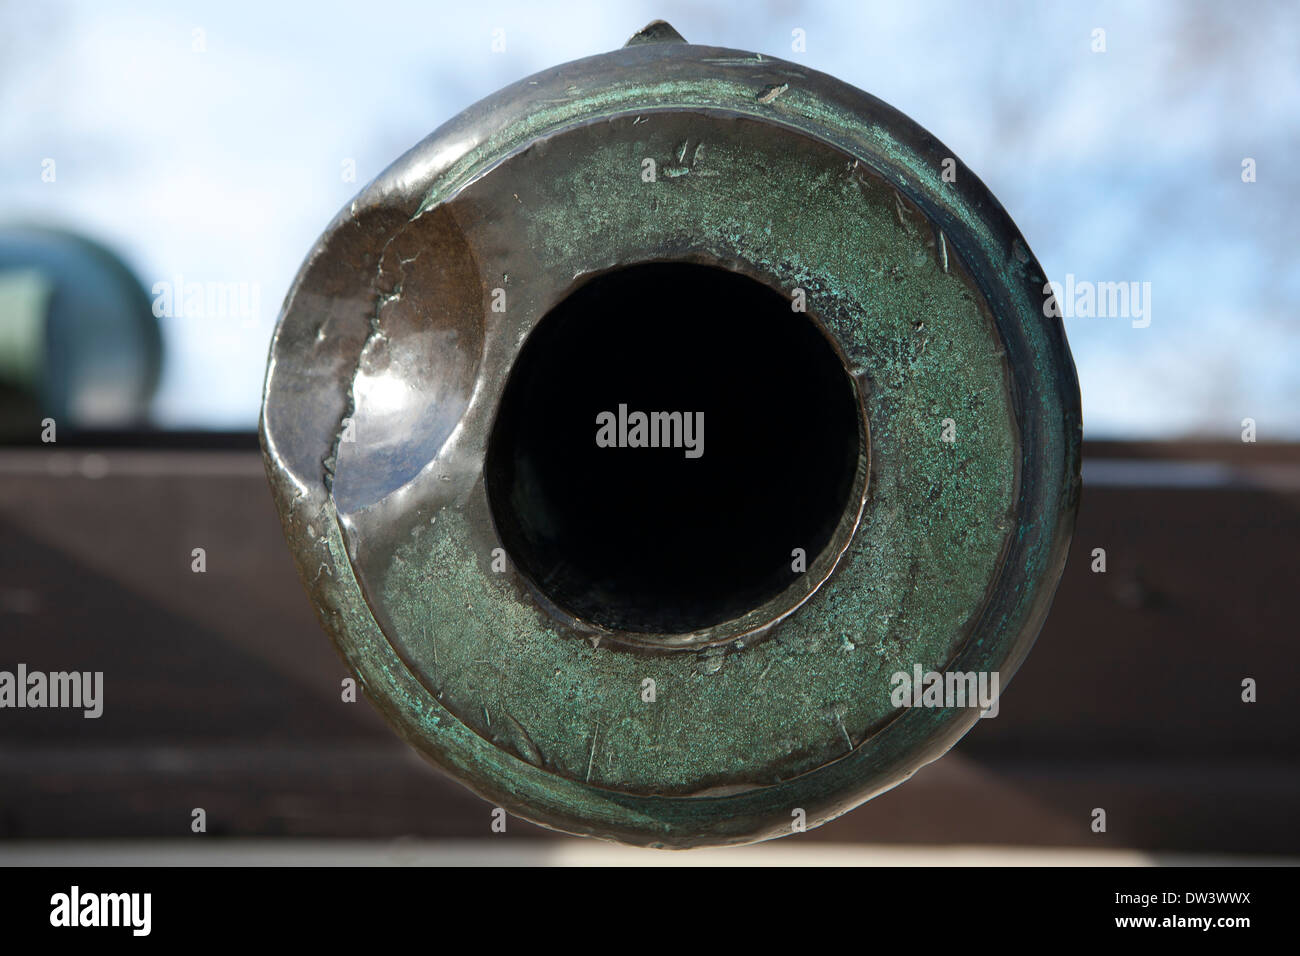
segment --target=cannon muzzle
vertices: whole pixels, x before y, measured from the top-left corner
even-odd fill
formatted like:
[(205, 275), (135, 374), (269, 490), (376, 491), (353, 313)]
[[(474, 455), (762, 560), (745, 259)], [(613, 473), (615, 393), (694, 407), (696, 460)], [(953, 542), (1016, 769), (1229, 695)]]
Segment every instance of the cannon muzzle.
[(621, 49), (538, 73), (469, 108), (396, 161), (336, 217), (310, 253), (286, 301), (272, 345), (261, 421), (266, 465), (290, 546), (323, 625), (385, 718), (431, 761), (507, 811), (569, 832), (667, 848), (749, 842), (811, 828), (894, 786), (949, 749), (996, 701), (1039, 631), (1064, 563), (1079, 491), (1079, 393), (1072, 361), (1042, 270), (1001, 205), (939, 141), (887, 105), (826, 75), (764, 55), (686, 44), (667, 24), (652, 24)]

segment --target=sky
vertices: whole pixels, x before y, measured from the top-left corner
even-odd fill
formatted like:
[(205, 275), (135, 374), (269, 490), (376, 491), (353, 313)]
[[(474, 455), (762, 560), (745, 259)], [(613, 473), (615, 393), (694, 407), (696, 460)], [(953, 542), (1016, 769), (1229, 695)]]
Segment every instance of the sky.
[[(1235, 437), (1252, 417), (1261, 439), (1300, 439), (1300, 271), (1292, 264), (1300, 231), (1300, 6), (1283, 2), (1014, 3), (908, 2), (568, 2), (549, 12), (543, 3), (297, 2), (0, 2), (0, 220), (64, 226), (104, 241), (124, 257), (144, 283), (243, 283), (244, 314), (163, 316), (165, 367), (151, 415), (165, 428), (255, 428), (269, 340), (281, 302), (304, 256), (334, 214), (402, 152), (468, 105), (509, 83), (551, 65), (616, 48), (647, 21), (666, 18), (690, 41), (772, 54), (836, 76), (889, 102), (933, 133), (982, 178), (1014, 218), (1050, 279), (1077, 283), (1137, 282), (1147, 308), (1144, 317), (1067, 315), (1066, 327), (1080, 376), (1087, 438)], [(1254, 159), (1255, 182), (1242, 181), (1245, 159)], [(805, 50), (791, 49), (794, 30), (804, 31)], [(54, 182), (41, 172), (54, 159)]]

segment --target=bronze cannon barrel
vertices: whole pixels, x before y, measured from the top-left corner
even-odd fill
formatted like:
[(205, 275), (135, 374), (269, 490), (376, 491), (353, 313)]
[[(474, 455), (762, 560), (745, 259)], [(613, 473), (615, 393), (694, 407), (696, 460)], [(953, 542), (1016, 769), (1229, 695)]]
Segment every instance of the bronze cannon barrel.
[(1079, 492), (1079, 394), (1073, 363), (1041, 269), (1012, 221), (982, 183), (935, 138), (880, 101), (826, 75), (764, 55), (689, 44), (658, 22), (618, 50), (538, 73), (467, 109), (396, 161), (341, 212), (313, 248), (287, 297), (271, 349), (262, 414), (263, 452), (288, 541), (320, 619), (375, 707), (425, 757), (506, 811), (569, 832), (664, 848), (743, 843), (805, 830), (884, 792), (948, 750), (996, 701), (1038, 634), (1063, 566)]

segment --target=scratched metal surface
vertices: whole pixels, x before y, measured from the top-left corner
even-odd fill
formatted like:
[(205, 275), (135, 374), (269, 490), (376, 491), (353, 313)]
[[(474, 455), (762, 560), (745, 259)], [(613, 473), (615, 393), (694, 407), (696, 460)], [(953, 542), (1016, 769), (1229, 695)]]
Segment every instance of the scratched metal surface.
[[(1063, 561), (1078, 490), (1078, 391), (1059, 321), (1042, 317), (1042, 273), (1007, 215), (963, 166), (955, 185), (940, 178), (944, 147), (884, 104), (818, 73), (751, 53), (650, 41), (541, 73), (472, 107), (399, 160), (337, 218), (308, 259), (287, 301), (272, 349), (263, 408), (263, 446), (287, 537), (323, 622), (388, 719), (421, 751), (482, 794), (540, 823), (644, 844), (741, 843), (787, 832), (792, 807), (804, 808), (813, 826), (892, 786), (941, 754), (974, 722), (975, 713), (893, 711), (887, 675), (906, 666), (1014, 672), (1039, 628)], [(650, 657), (620, 649), (617, 635), (550, 616), (517, 576), (486, 573), (495, 538), (483, 490), (482, 461), (496, 395), (525, 333), (585, 274), (656, 257), (720, 263), (783, 289), (808, 288), (810, 312), (838, 345), (863, 397), (871, 454), (861, 462), (861, 514), (847, 513), (838, 540), (802, 585), (681, 653)], [(662, 707), (642, 708), (634, 692), (650, 668), (666, 689)], [(637, 175), (642, 155), (659, 157), (660, 188), (647, 190)], [(497, 317), (485, 308), (488, 289), (508, 288), (511, 310)], [(959, 443), (934, 440), (946, 417), (959, 421)], [(345, 417), (354, 420), (359, 441), (341, 441)]]

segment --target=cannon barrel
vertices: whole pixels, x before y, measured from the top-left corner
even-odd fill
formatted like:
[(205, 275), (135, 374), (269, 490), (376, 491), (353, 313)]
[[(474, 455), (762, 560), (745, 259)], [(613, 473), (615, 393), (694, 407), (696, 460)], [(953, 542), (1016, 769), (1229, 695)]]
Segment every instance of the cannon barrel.
[(1079, 493), (1079, 393), (1072, 360), (1041, 269), (1008, 215), (978, 179), (931, 135), (882, 102), (826, 75), (764, 55), (690, 44), (658, 22), (617, 50), (538, 73), (467, 109), (396, 161), (337, 216), (310, 253), (286, 300), (272, 345), (262, 411), (262, 448), (286, 535), (323, 626), (385, 719), (434, 763), (506, 811), (569, 832), (664, 848), (753, 842), (813, 827), (896, 785), (950, 748), (996, 701), (1039, 631), (1064, 563)]

